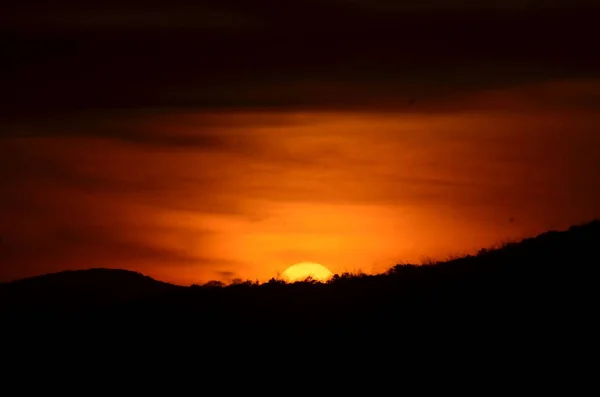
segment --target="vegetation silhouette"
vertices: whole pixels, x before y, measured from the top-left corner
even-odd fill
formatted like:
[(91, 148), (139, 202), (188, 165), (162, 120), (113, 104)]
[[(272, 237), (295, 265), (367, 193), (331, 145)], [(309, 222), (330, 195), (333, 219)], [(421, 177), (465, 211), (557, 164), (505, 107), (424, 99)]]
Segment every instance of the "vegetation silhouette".
[(284, 333), (333, 335), (342, 331), (346, 334), (392, 336), (408, 328), (424, 330), (434, 328), (449, 331), (457, 327), (497, 327), (545, 330), (567, 323), (576, 329), (584, 329), (597, 308), (597, 288), (595, 284), (595, 268), (600, 262), (600, 221), (596, 220), (564, 231), (552, 231), (518, 242), (507, 243), (500, 247), (480, 250), (477, 254), (423, 265), (400, 264), (379, 275), (338, 273), (325, 284), (312, 279), (291, 283), (275, 278), (263, 283), (236, 279), (229, 286), (217, 281), (186, 287), (168, 284), (137, 273), (124, 270), (96, 269), (63, 272), (0, 284), (0, 300), (3, 319), (13, 319), (12, 325), (34, 320), (67, 324), (86, 321), (96, 324), (117, 324), (121, 327), (136, 326), (146, 329), (157, 324), (166, 324), (199, 335), (219, 336), (240, 329), (246, 334)]

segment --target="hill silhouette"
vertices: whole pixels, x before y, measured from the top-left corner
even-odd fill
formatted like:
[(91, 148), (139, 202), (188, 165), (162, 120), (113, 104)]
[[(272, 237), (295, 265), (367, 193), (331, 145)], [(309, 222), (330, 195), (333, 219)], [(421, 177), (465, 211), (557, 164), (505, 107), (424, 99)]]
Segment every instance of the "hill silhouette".
[(140, 273), (121, 269), (94, 268), (83, 270), (72, 270), (31, 277), (7, 283), (0, 284), (0, 307), (6, 311), (82, 310), (91, 309), (109, 304), (122, 304), (129, 301), (144, 299), (151, 296), (164, 294), (182, 287), (156, 280)]
[(600, 262), (600, 221), (594, 221), (562, 231), (553, 231), (494, 249), (483, 249), (476, 255), (425, 265), (396, 265), (385, 273), (376, 275), (335, 275), (327, 284), (309, 280), (287, 284), (280, 280), (272, 279), (266, 283), (240, 282), (226, 286), (214, 282), (184, 287), (164, 283), (138, 273), (123, 270), (95, 269), (57, 273), (1, 284), (0, 291), (4, 318), (21, 319), (47, 321), (59, 318), (65, 325), (86, 320), (98, 325), (117, 324), (121, 327), (132, 326), (147, 330), (161, 323), (194, 335), (218, 337), (231, 330), (243, 330), (245, 335), (308, 334), (317, 330), (320, 334), (333, 335), (342, 331), (354, 335), (373, 335), (394, 337), (408, 328), (421, 330), (434, 329), (444, 330), (495, 327), (546, 330), (564, 322), (575, 328), (589, 323), (596, 308), (595, 268)]

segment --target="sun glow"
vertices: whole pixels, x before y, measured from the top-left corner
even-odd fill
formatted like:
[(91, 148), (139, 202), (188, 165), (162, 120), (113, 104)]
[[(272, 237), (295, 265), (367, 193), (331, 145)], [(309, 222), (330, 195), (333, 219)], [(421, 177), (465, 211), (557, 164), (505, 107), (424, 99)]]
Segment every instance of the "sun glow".
[(310, 277), (318, 281), (326, 281), (332, 277), (333, 273), (326, 267), (320, 264), (312, 262), (301, 262), (287, 268), (281, 275), (286, 282), (302, 281)]

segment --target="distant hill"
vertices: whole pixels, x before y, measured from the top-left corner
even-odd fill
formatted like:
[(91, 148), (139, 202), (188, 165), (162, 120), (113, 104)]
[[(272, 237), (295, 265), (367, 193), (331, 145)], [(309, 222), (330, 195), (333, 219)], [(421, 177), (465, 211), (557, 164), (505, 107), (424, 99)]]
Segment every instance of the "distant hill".
[(182, 287), (156, 280), (141, 273), (120, 269), (92, 268), (94, 269), (66, 271), (38, 276), (0, 284), (0, 308), (14, 310), (55, 309), (81, 309), (138, 300), (175, 291)]

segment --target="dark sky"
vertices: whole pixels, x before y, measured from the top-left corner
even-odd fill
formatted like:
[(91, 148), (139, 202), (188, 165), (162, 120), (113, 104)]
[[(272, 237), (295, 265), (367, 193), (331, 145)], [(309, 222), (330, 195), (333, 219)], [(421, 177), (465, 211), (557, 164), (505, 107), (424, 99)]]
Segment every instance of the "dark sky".
[(3, 57), (1, 82), (6, 102), (1, 113), (11, 115), (32, 111), (52, 111), (98, 107), (194, 106), (209, 107), (285, 106), (331, 107), (382, 104), (415, 96), (428, 98), (463, 90), (508, 86), (554, 78), (595, 77), (600, 67), (596, 48), (597, 24), (600, 9), (593, 2), (569, 1), (403, 1), (319, 0), (296, 1), (234, 0), (186, 2), (125, 1), (50, 2), (10, 1), (0, 16)]

